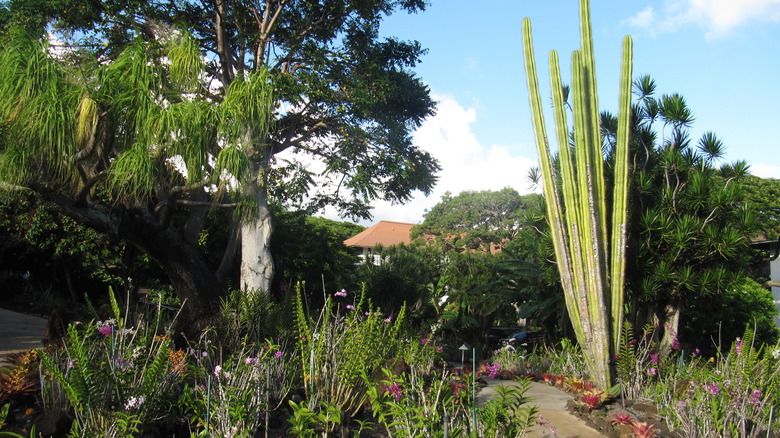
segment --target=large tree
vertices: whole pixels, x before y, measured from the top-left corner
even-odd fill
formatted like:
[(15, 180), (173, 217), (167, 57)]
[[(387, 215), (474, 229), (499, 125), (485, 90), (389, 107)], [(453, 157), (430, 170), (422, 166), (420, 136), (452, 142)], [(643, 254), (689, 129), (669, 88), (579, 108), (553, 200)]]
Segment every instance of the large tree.
[(529, 197), (520, 195), (516, 190), (508, 187), (497, 191), (465, 191), (455, 196), (447, 191), (439, 203), (426, 213), (423, 223), (412, 229), (412, 239), (423, 239), (429, 245), (435, 245), (443, 251), (477, 251), (494, 252), (500, 249), (519, 232), (521, 218), (527, 206)]
[[(1, 150), (4, 188), (30, 190), (65, 213), (101, 231), (126, 239), (160, 262), (193, 315), (209, 311), (228, 283), (232, 255), (240, 240), (242, 266), (239, 286), (267, 291), (273, 274), (270, 241), (272, 226), (268, 198), (311, 210), (334, 204), (346, 215), (369, 217), (369, 200), (379, 197), (402, 203), (416, 190), (428, 191), (435, 182), (436, 160), (412, 144), (409, 133), (434, 111), (428, 88), (411, 72), (422, 52), (418, 43), (378, 38), (380, 19), (398, 8), (412, 13), (423, 9), (423, 1), (290, 0), (189, 2), (34, 2), (12, 1), (0, 16), (4, 22)], [(209, 208), (216, 206), (235, 209), (236, 219), (220, 266), (208, 266), (196, 243)], [(53, 46), (37, 46), (10, 29), (15, 25), (42, 36), (45, 25), (59, 31)], [(311, 158), (324, 164), (316, 174), (304, 164)]]

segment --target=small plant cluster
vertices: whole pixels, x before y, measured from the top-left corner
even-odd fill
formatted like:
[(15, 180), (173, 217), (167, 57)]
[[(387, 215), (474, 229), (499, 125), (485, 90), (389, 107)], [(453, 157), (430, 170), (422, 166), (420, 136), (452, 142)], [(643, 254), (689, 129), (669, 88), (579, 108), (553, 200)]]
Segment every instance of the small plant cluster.
[(645, 389), (644, 395), (651, 398), (659, 407), (673, 427), (682, 431), (688, 436), (728, 436), (749, 437), (766, 436), (768, 431), (777, 429), (780, 425), (776, 414), (780, 409), (780, 362), (773, 348), (758, 348), (753, 343), (753, 333), (748, 329), (743, 336), (736, 339), (730, 349), (726, 353), (707, 359), (697, 355), (684, 363), (680, 359), (677, 363), (666, 366), (656, 382)]

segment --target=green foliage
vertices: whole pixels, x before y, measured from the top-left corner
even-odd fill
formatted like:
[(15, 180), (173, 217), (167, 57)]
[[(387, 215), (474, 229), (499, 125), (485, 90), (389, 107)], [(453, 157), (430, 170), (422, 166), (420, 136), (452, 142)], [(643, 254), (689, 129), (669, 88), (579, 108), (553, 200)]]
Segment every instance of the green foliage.
[(367, 296), (377, 305), (389, 312), (395, 312), (405, 304), (415, 309), (408, 316), (415, 322), (433, 319), (436, 312), (432, 310), (430, 301), (437, 301), (442, 297), (434, 289), (433, 285), (441, 278), (441, 266), (439, 253), (433, 248), (426, 246), (419, 246), (395, 245), (387, 248), (375, 248), (375, 253), (381, 260), (381, 264), (363, 263), (356, 269), (356, 277), (365, 283)]
[(780, 180), (771, 178), (761, 178), (751, 175), (747, 175), (741, 181), (744, 192), (744, 199), (751, 209), (755, 210), (756, 221), (758, 224), (760, 234), (767, 239), (777, 239), (780, 235), (780, 205), (778, 205), (778, 199), (780, 199)]
[(287, 431), (288, 434), (301, 437), (316, 437), (319, 430), (324, 438), (338, 426), (341, 422), (341, 417), (342, 411), (336, 406), (326, 402), (318, 406), (313, 410), (309, 409), (304, 402), (296, 403), (292, 400), (288, 402), (292, 410), (292, 415), (288, 420), (292, 426)]
[(777, 315), (777, 309), (771, 292), (749, 278), (741, 277), (730, 286), (711, 299), (694, 301), (684, 308), (686, 317), (681, 324), (680, 335), (691, 348), (699, 348), (705, 355), (714, 355), (721, 344), (722, 340), (734, 339), (742, 334), (746, 326), (752, 330), (757, 344), (773, 345), (780, 339), (780, 332), (774, 319)]
[(657, 351), (657, 344), (653, 337), (655, 331), (650, 325), (646, 325), (643, 329), (640, 337), (636, 338), (632, 327), (626, 320), (623, 327), (621, 338), (621, 347), (619, 351), (619, 356), (616, 361), (616, 370), (617, 382), (620, 386), (622, 395), (625, 399), (635, 399), (639, 398), (646, 386), (652, 382), (667, 363), (668, 359), (662, 361)]
[(231, 353), (242, 350), (247, 345), (260, 345), (266, 343), (268, 339), (276, 339), (281, 342), (292, 338), (293, 334), (295, 299), (288, 294), (283, 294), (277, 298), (261, 293), (247, 293), (233, 290), (222, 302), (220, 313), (220, 321), (217, 327), (218, 337), (222, 346), (226, 351)]
[(395, 376), (385, 369), (385, 378), (368, 390), (372, 411), (379, 424), (383, 425), (390, 435), (396, 437), (444, 437), (445, 429), (450, 436), (468, 436), (473, 433), (479, 436), (508, 437), (524, 436), (536, 422), (538, 410), (535, 406), (526, 406), (531, 400), (525, 396), (530, 384), (528, 380), (519, 379), (507, 385), (496, 385), (496, 397), (488, 401), (474, 412), (472, 408), (472, 383), (469, 375), (462, 380), (446, 372), (434, 373), (429, 380), (413, 372)]
[(252, 437), (266, 422), (270, 412), (280, 407), (291, 389), (294, 369), (286, 364), (296, 362), (293, 352), (269, 341), (247, 344), (244, 348), (227, 355), (218, 346), (218, 337), (212, 338), (213, 333), (207, 332), (192, 349), (191, 354), (187, 356), (189, 381), (178, 402), (185, 412), (192, 412), (192, 422), (198, 432), (198, 436), (217, 436)]
[(426, 213), (424, 222), (412, 229), (412, 239), (422, 239), (427, 245), (434, 245), (444, 252), (454, 252), (472, 251), (493, 252), (496, 248), (501, 248), (518, 233), (523, 212), (528, 206), (528, 199), (535, 195), (520, 196), (514, 189), (506, 188), (499, 191), (465, 191), (453, 197), (449, 192), (442, 196), (442, 200)]
[(395, 318), (385, 315), (366, 300), (364, 290), (354, 298), (339, 296), (328, 297), (318, 315), (305, 315), (302, 291), (299, 286), (296, 318), (298, 338), (296, 348), (301, 361), (302, 378), (310, 401), (309, 410), (313, 409), (316, 403), (323, 402), (337, 406), (340, 410), (351, 415), (359, 409), (365, 399), (366, 383), (362, 373), (370, 375), (376, 372), (390, 360), (399, 357), (403, 343), (400, 332), (405, 316), (405, 306)]
[[(274, 255), (276, 272), (273, 290), (274, 295), (283, 285), (288, 289), (299, 283), (307, 288), (306, 293), (308, 300), (319, 300), (325, 291), (330, 293), (343, 287), (350, 287), (356, 284), (355, 269), (358, 259), (350, 250), (343, 245), (343, 241), (362, 231), (364, 227), (346, 222), (339, 222), (307, 215), (305, 211), (274, 210), (275, 229), (271, 242), (271, 250)], [(385, 303), (378, 304), (385, 309)]]
[(529, 379), (515, 379), (516, 385), (506, 385), (500, 384), (495, 387), (496, 395), (494, 399), (488, 401), (482, 409), (478, 411), (478, 417), (481, 425), (480, 436), (513, 437), (526, 436), (530, 430), (536, 423), (539, 412), (537, 406), (527, 406), (531, 399), (524, 396), (531, 384)]

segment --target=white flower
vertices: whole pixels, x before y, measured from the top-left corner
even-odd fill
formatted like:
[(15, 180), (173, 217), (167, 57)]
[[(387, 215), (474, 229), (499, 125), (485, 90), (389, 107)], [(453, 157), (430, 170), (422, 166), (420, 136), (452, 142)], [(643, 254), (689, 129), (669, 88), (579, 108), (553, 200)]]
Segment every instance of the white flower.
[(141, 396), (139, 397), (130, 397), (127, 401), (125, 407), (125, 409), (136, 409), (141, 407), (145, 400), (145, 396)]
[(440, 298), (439, 305), (440, 306), (447, 302), (449, 296), (445, 294)]

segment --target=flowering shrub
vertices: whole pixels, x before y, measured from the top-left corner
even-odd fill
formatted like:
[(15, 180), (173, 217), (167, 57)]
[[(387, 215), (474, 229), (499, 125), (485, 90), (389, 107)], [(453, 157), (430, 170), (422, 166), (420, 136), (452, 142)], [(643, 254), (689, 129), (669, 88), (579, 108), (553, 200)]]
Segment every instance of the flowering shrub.
[(292, 386), (292, 377), (288, 373), (289, 368), (283, 359), (284, 353), (280, 346), (267, 342), (260, 346), (254, 346), (254, 350), (245, 349), (223, 358), (213, 343), (209, 341), (207, 332), (196, 347), (191, 349), (188, 355), (190, 383), (182, 393), (180, 404), (184, 406), (185, 410), (194, 414), (193, 421), (202, 436), (251, 437), (267, 421), (269, 412), (279, 408)]

